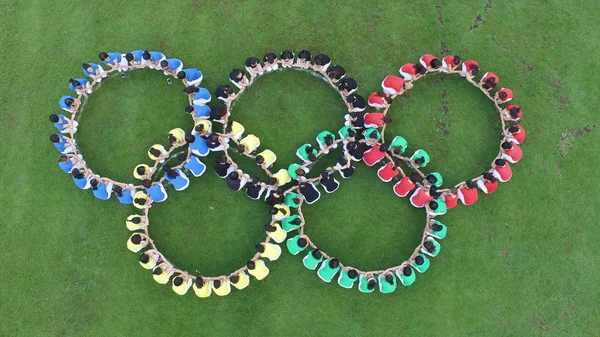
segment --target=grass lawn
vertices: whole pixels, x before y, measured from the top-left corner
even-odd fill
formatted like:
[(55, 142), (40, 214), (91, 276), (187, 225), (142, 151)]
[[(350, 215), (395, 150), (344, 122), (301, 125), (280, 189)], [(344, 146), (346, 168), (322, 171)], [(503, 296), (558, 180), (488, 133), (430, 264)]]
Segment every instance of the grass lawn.
[[(136, 336), (190, 334), (206, 336), (387, 335), (470, 336), (597, 335), (600, 330), (600, 232), (598, 228), (600, 144), (600, 91), (592, 65), (600, 38), (600, 8), (595, 2), (470, 0), (461, 2), (389, 1), (300, 2), (206, 1), (152, 4), (110, 1), (93, 2), (0, 1), (1, 80), (0, 85), (0, 135), (3, 145), (0, 202), (0, 336)], [(224, 298), (197, 299), (192, 293), (179, 297), (167, 287), (157, 285), (124, 245), (129, 235), (123, 221), (135, 209), (119, 205), (115, 198), (104, 202), (81, 190), (56, 165), (57, 152), (47, 138), (55, 130), (48, 120), (49, 113), (59, 113), (58, 98), (69, 93), (68, 78), (81, 77), (81, 62), (98, 62), (98, 51), (127, 52), (139, 48), (161, 51), (203, 71), (203, 86), (212, 91), (226, 80), (231, 69), (241, 67), (247, 57), (288, 48), (326, 53), (358, 81), (363, 97), (380, 88), (381, 80), (407, 62), (417, 62), (421, 55), (453, 53), (479, 62), (483, 70), (500, 75), (500, 85), (511, 88), (524, 112), (523, 125), (527, 131), (523, 160), (515, 166), (513, 179), (469, 208), (459, 206), (441, 219), (450, 229), (439, 256), (413, 286), (388, 295), (363, 293), (323, 282), (302, 266), (301, 257), (283, 253), (266, 279)], [(253, 254), (253, 246), (264, 238), (263, 225), (269, 221), (266, 205), (230, 191), (213, 172), (208, 172), (182, 193), (171, 192), (167, 201), (152, 208), (151, 234), (164, 254), (180, 268), (212, 275), (226, 274), (244, 264)], [(192, 121), (183, 111), (187, 101), (178, 82), (170, 86), (160, 72), (141, 70), (108, 81), (88, 100), (78, 128), (78, 143), (91, 169), (105, 176), (130, 182), (133, 166), (146, 160), (148, 146), (167, 142), (166, 133), (174, 127), (192, 128)], [(427, 171), (441, 171), (447, 186), (480, 174), (495, 157), (501, 130), (492, 105), (474, 88), (456, 76), (432, 76), (418, 82), (408, 97), (396, 99), (389, 113), (395, 121), (385, 132), (390, 137), (401, 133), (409, 142), (409, 150), (428, 149), (433, 161)], [(360, 163), (355, 177), (343, 182), (340, 190), (305, 208), (307, 234), (325, 251), (360, 269), (380, 269), (403, 262), (419, 242), (425, 215), (394, 195), (390, 185), (378, 181), (375, 168)], [(231, 115), (279, 156), (277, 165), (284, 168), (293, 161), (295, 149), (325, 129), (337, 132), (343, 121), (344, 105), (328, 84), (305, 73), (286, 71), (260, 78), (236, 103)], [(242, 161), (244, 169), (257, 169), (250, 161)]]

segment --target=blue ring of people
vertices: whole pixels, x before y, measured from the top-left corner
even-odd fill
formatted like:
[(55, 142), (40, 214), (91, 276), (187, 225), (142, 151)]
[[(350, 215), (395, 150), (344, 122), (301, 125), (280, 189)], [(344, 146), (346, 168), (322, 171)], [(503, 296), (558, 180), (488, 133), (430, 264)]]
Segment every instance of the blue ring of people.
[[(265, 260), (274, 261), (280, 257), (282, 242), (293, 256), (308, 250), (303, 259), (304, 266), (316, 273), (326, 283), (337, 277), (337, 283), (344, 288), (352, 288), (357, 281), (360, 292), (371, 293), (378, 287), (381, 293), (395, 292), (398, 278), (404, 286), (410, 286), (416, 279), (416, 274), (428, 270), (431, 258), (437, 256), (441, 247), (438, 241), (446, 237), (447, 227), (435, 218), (456, 207), (459, 199), (466, 206), (477, 202), (479, 189), (486, 194), (492, 194), (500, 182), (508, 181), (513, 174), (509, 164), (518, 162), (522, 155), (519, 145), (525, 139), (525, 130), (517, 123), (521, 117), (521, 108), (515, 105), (503, 106), (512, 99), (512, 90), (505, 88), (492, 92), (498, 84), (498, 76), (488, 71), (479, 81), (474, 80), (480, 70), (477, 62), (470, 60), (462, 62), (458, 56), (446, 56), (442, 60), (428, 53), (415, 64), (407, 63), (399, 69), (401, 77), (389, 75), (382, 82), (382, 91), (371, 94), (366, 102), (356, 91), (358, 87), (356, 80), (346, 77), (345, 69), (338, 65), (331, 66), (331, 60), (325, 53), (314, 56), (305, 49), (297, 55), (287, 49), (278, 56), (270, 51), (264, 55), (262, 64), (257, 57), (248, 57), (244, 69), (234, 69), (228, 78), (238, 92), (229, 85), (218, 85), (215, 94), (225, 105), (210, 107), (211, 95), (207, 89), (199, 87), (203, 75), (197, 68), (183, 68), (183, 62), (156, 51), (137, 50), (126, 54), (101, 52), (98, 57), (108, 68), (92, 63), (83, 63), (83, 71), (88, 78), (70, 79), (70, 86), (77, 96), (63, 96), (58, 104), (72, 116), (51, 114), (50, 119), (60, 132), (49, 137), (61, 154), (57, 163), (63, 171), (71, 174), (74, 182), (79, 188), (92, 190), (95, 197), (105, 201), (114, 193), (122, 204), (131, 204), (141, 212), (127, 217), (126, 226), (132, 233), (127, 242), (127, 249), (139, 254), (139, 264), (151, 271), (155, 282), (162, 284), (172, 283), (173, 292), (183, 296), (191, 287), (197, 297), (204, 298), (214, 293), (218, 296), (229, 295), (232, 286), (240, 290), (249, 286), (250, 276), (260, 281), (270, 273)], [(175, 191), (182, 191), (190, 185), (189, 174), (199, 178), (207, 169), (201, 158), (215, 151), (224, 152), (214, 161), (213, 168), (218, 177), (226, 179), (228, 187), (235, 191), (245, 190), (247, 196), (255, 201), (263, 198), (270, 207), (271, 222), (265, 226), (266, 238), (256, 246), (256, 252), (246, 265), (229, 274), (216, 277), (193, 275), (178, 269), (162, 255), (149, 235), (149, 211), (153, 202), (164, 202), (168, 196), (163, 182), (168, 182)], [(78, 151), (75, 140), (78, 123), (75, 119), (81, 108), (81, 100), (93, 92), (103, 80), (117, 72), (125, 79), (127, 70), (147, 68), (163, 71), (168, 83), (172, 83), (171, 77), (182, 80), (190, 103), (185, 110), (194, 119), (194, 127), (188, 134), (181, 128), (172, 129), (168, 134), (169, 148), (155, 143), (147, 153), (154, 165), (139, 164), (133, 171), (134, 178), (142, 181), (141, 185), (120, 183), (93, 173)], [(495, 103), (502, 124), (503, 136), (499, 153), (490, 170), (475, 178), (446, 189), (441, 188), (443, 180), (439, 172), (427, 174), (421, 171), (430, 161), (429, 153), (422, 149), (417, 149), (411, 157), (403, 156), (409, 144), (402, 136), (395, 136), (389, 144), (384, 138), (385, 126), (392, 122), (387, 113), (393, 99), (411, 89), (414, 81), (429, 73), (458, 74), (480, 89)], [(340, 185), (335, 175), (348, 180), (357, 168), (351, 163), (360, 161), (368, 166), (381, 165), (376, 174), (384, 183), (394, 182), (393, 191), (399, 197), (409, 197), (411, 204), (426, 211), (426, 223), (421, 243), (406, 262), (383, 270), (363, 271), (348, 265), (320, 250), (305, 233), (305, 220), (301, 210), (304, 203), (312, 204), (320, 199), (319, 185), (327, 193), (334, 193)], [(269, 148), (259, 152), (260, 139), (252, 134), (244, 135), (244, 125), (229, 119), (232, 103), (261, 75), (283, 69), (311, 71), (324, 79), (339, 92), (348, 109), (344, 125), (337, 133), (322, 131), (316, 137), (317, 146), (307, 143), (296, 150), (299, 162), (271, 173), (277, 157)], [(233, 148), (238, 154), (253, 158), (269, 177), (266, 183), (243, 172), (227, 152)], [(315, 177), (307, 177), (317, 159), (337, 149), (343, 154), (334, 167), (328, 167)], [(223, 133), (213, 132), (213, 123), (222, 124)], [(177, 158), (177, 165), (168, 165), (167, 160)], [(364, 113), (368, 105), (376, 110)], [(293, 182), (294, 187), (283, 187)], [(157, 179), (159, 171), (165, 174)]]

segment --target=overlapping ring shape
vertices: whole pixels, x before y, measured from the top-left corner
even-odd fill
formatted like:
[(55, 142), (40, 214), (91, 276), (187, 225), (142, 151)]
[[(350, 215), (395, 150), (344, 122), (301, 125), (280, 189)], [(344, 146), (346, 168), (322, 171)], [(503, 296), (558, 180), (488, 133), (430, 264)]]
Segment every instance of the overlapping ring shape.
[[(512, 90), (503, 88), (492, 94), (499, 80), (495, 74), (487, 72), (479, 82), (474, 81), (480, 66), (474, 61), (461, 62), (457, 56), (447, 56), (441, 60), (429, 54), (423, 56), (417, 64), (404, 64), (400, 70), (401, 77), (390, 75), (383, 80), (381, 92), (371, 94), (367, 101), (355, 93), (357, 87), (356, 82), (348, 78), (340, 65), (331, 66), (331, 60), (322, 53), (312, 59), (304, 50), (295, 61), (294, 53), (285, 51), (278, 60), (276, 55), (265, 55), (265, 65), (249, 57), (245, 70), (233, 70), (229, 81), (240, 89), (237, 93), (228, 85), (218, 87), (215, 95), (225, 103), (225, 108), (210, 109), (205, 105), (213, 99), (207, 89), (198, 88), (203, 76), (196, 68), (184, 68), (180, 60), (168, 59), (158, 52), (143, 52), (143, 57), (127, 62), (131, 55), (108, 54), (107, 62), (112, 69), (106, 70), (98, 65), (89, 65), (87, 73), (93, 80), (80, 87), (87, 79), (71, 83), (78, 97), (61, 98), (61, 107), (72, 114), (70, 119), (64, 116), (52, 117), (56, 127), (70, 137), (53, 135), (51, 139), (62, 154), (58, 165), (66, 172), (71, 172), (77, 185), (82, 188), (92, 188), (97, 198), (108, 199), (115, 185), (118, 199), (125, 204), (133, 203), (143, 214), (129, 216), (125, 225), (134, 232), (128, 241), (128, 248), (136, 253), (148, 247), (140, 256), (140, 264), (153, 272), (154, 280), (165, 285), (172, 278), (172, 289), (182, 296), (192, 287), (197, 297), (208, 297), (213, 292), (220, 297), (229, 294), (232, 286), (242, 290), (249, 285), (249, 273), (257, 279), (262, 279), (270, 273), (264, 259), (275, 260), (281, 255), (281, 248), (272, 242), (283, 243), (293, 255), (311, 248), (303, 259), (304, 266), (315, 271), (322, 280), (330, 283), (336, 276), (339, 286), (351, 289), (356, 282), (361, 292), (373, 292), (378, 284), (380, 292), (389, 293), (396, 289), (398, 280), (407, 287), (415, 281), (415, 275), (426, 271), (430, 264), (429, 258), (437, 256), (440, 250), (439, 240), (445, 238), (447, 227), (435, 219), (457, 205), (458, 199), (467, 206), (478, 200), (478, 189), (487, 194), (492, 194), (500, 182), (508, 181), (513, 174), (509, 164), (520, 161), (521, 151), (518, 145), (524, 140), (525, 130), (516, 123), (521, 117), (520, 107), (513, 105), (505, 106), (512, 98)], [(87, 97), (110, 73), (149, 67), (184, 80), (191, 108), (185, 108), (196, 124), (189, 137), (184, 130), (174, 129), (169, 133), (170, 149), (155, 144), (149, 156), (155, 163), (136, 178), (145, 179), (142, 185), (120, 183), (93, 174), (77, 149), (75, 138), (77, 124), (74, 120), (78, 114), (82, 97)], [(156, 248), (148, 233), (149, 213), (152, 203), (166, 200), (167, 194), (162, 184), (167, 179), (177, 191), (185, 189), (189, 184), (188, 172), (197, 177), (204, 174), (206, 167), (200, 159), (211, 151), (224, 151), (213, 167), (220, 176), (226, 178), (231, 188), (241, 190), (246, 186), (246, 194), (258, 200), (265, 191), (267, 202), (273, 205), (265, 240), (257, 246), (257, 252), (246, 265), (227, 275), (217, 277), (195, 276), (174, 267)], [(426, 151), (419, 149), (410, 157), (403, 155), (409, 144), (401, 137), (396, 137), (390, 142), (385, 142), (384, 133), (388, 109), (394, 99), (413, 87), (413, 83), (425, 75), (439, 72), (458, 74), (477, 87), (494, 102), (502, 124), (503, 136), (499, 153), (488, 173), (446, 189), (441, 189), (442, 177), (438, 172), (427, 174), (422, 171), (430, 159)], [(333, 193), (340, 184), (333, 175), (338, 171), (343, 178), (350, 178), (354, 171), (353, 161), (363, 161), (369, 166), (385, 163), (377, 172), (384, 183), (401, 176), (393, 191), (400, 197), (410, 196), (411, 205), (426, 210), (426, 222), (421, 243), (407, 261), (383, 270), (363, 271), (342, 263), (319, 249), (306, 234), (302, 206), (316, 202), (320, 195), (317, 185), (323, 185), (325, 192)], [(336, 88), (348, 106), (345, 126), (339, 130), (337, 138), (333, 132), (323, 131), (317, 137), (318, 148), (307, 143), (297, 151), (299, 162), (272, 174), (271, 168), (277, 156), (269, 150), (255, 154), (260, 144), (259, 137), (244, 134), (243, 125), (230, 120), (231, 107), (240, 94), (260, 76), (280, 69), (290, 69), (310, 71), (323, 78)], [(229, 154), (232, 149), (256, 160), (270, 178), (267, 182), (254, 181), (238, 167)], [(313, 178), (308, 177), (313, 163), (335, 148), (343, 149), (343, 156), (336, 166)], [(159, 165), (184, 147), (188, 149), (177, 154), (180, 164), (173, 167), (163, 167), (164, 176), (156, 181)], [(223, 133), (214, 131), (215, 123), (223, 123)], [(376, 111), (364, 114), (367, 103)], [(285, 188), (293, 179), (295, 185)], [(413, 173), (408, 175), (404, 169), (410, 169)]]

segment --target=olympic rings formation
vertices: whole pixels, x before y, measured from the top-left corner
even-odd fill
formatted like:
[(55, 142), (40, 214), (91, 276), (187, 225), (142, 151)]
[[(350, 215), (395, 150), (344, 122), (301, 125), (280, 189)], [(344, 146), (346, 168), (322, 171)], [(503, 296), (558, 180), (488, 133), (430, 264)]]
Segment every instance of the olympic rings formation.
[[(162, 53), (135, 51), (125, 55), (113, 53), (100, 55), (112, 69), (106, 71), (100, 65), (84, 64), (84, 73), (92, 78), (92, 83), (83, 78), (70, 82), (78, 97), (64, 96), (59, 102), (63, 109), (72, 113), (71, 119), (54, 115), (50, 117), (60, 131), (71, 136), (53, 135), (51, 139), (62, 154), (58, 165), (66, 172), (72, 172), (75, 183), (81, 188), (92, 188), (97, 198), (108, 199), (113, 189), (122, 204), (132, 204), (143, 211), (143, 215), (130, 215), (125, 223), (134, 232), (128, 241), (128, 248), (136, 253), (149, 245), (153, 248), (140, 254), (140, 263), (144, 268), (153, 270), (153, 277), (158, 283), (166, 284), (174, 273), (172, 289), (182, 296), (192, 287), (198, 297), (209, 297), (212, 291), (221, 296), (228, 294), (232, 286), (243, 290), (249, 283), (248, 273), (261, 280), (270, 273), (262, 259), (277, 260), (282, 248), (270, 242), (282, 243), (289, 232), (298, 230), (298, 234), (285, 242), (288, 249), (294, 256), (309, 246), (313, 249), (303, 259), (305, 267), (314, 270), (320, 265), (318, 276), (329, 283), (339, 271), (338, 284), (349, 289), (358, 279), (361, 292), (372, 292), (378, 282), (381, 293), (393, 292), (396, 287), (396, 275), (406, 287), (415, 281), (415, 269), (422, 274), (429, 268), (427, 255), (436, 257), (441, 247), (435, 239), (444, 239), (447, 227), (434, 218), (457, 206), (457, 199), (469, 206), (477, 200), (477, 187), (488, 194), (494, 193), (499, 181), (508, 181), (513, 174), (506, 160), (514, 163), (520, 161), (521, 151), (518, 144), (524, 140), (525, 130), (516, 123), (506, 130), (506, 124), (518, 121), (522, 115), (519, 106), (500, 107), (512, 99), (512, 92), (504, 87), (493, 95), (489, 92), (497, 85), (498, 76), (487, 72), (479, 82), (474, 81), (480, 66), (474, 61), (461, 62), (457, 56), (447, 56), (441, 61), (430, 54), (424, 55), (418, 64), (406, 64), (399, 70), (403, 78), (390, 75), (382, 81), (382, 92), (369, 95), (368, 104), (381, 112), (362, 113), (366, 107), (365, 100), (354, 92), (358, 87), (354, 79), (346, 78), (344, 69), (337, 65), (330, 67), (331, 59), (320, 53), (311, 65), (311, 54), (303, 50), (295, 62), (293, 52), (283, 51), (280, 61), (273, 53), (266, 53), (263, 66), (256, 58), (249, 58), (245, 64), (250, 80), (242, 69), (234, 69), (229, 80), (240, 90), (236, 93), (227, 85), (218, 87), (216, 95), (226, 106), (211, 109), (205, 105), (212, 100), (208, 89), (198, 88), (203, 76), (196, 68), (183, 69), (182, 61), (166, 58)], [(271, 205), (271, 223), (265, 226), (267, 237), (257, 247), (257, 252), (247, 265), (226, 276), (213, 277), (193, 276), (175, 268), (158, 251), (148, 233), (148, 213), (152, 203), (166, 200), (167, 195), (162, 183), (167, 179), (177, 191), (187, 188), (189, 180), (184, 170), (201, 177), (207, 167), (199, 159), (211, 151), (223, 151), (224, 155), (218, 158), (214, 165), (215, 172), (223, 178), (227, 178), (229, 187), (238, 191), (246, 187), (246, 194), (257, 201), (266, 190), (265, 201)], [(170, 149), (155, 143), (148, 154), (154, 162), (153, 167), (138, 165), (133, 175), (144, 181), (141, 186), (128, 185), (94, 175), (78, 152), (74, 138), (78, 126), (74, 118), (80, 107), (81, 97), (91, 93), (94, 87), (115, 71), (123, 72), (144, 67), (160, 70), (183, 80), (190, 104), (186, 109), (195, 121), (194, 129), (187, 135), (181, 128), (169, 132)], [(431, 160), (425, 150), (419, 149), (410, 157), (402, 156), (408, 144), (400, 135), (387, 144), (384, 137), (385, 125), (390, 122), (387, 112), (392, 100), (412, 88), (414, 82), (424, 75), (433, 72), (458, 73), (483, 91), (495, 104), (501, 119), (504, 136), (499, 154), (490, 171), (470, 181), (462, 182), (449, 189), (440, 189), (443, 177), (437, 172), (427, 175), (420, 170)], [(321, 195), (315, 184), (321, 184), (329, 194), (340, 186), (332, 173), (339, 172), (343, 178), (350, 178), (356, 169), (351, 162), (361, 160), (369, 166), (389, 161), (377, 171), (379, 178), (386, 183), (401, 175), (394, 187), (396, 195), (403, 197), (414, 191), (410, 198), (412, 205), (427, 210), (426, 223), (422, 241), (408, 261), (385, 270), (363, 271), (342, 264), (336, 259), (319, 250), (304, 232), (305, 223), (301, 208), (304, 203), (313, 204)], [(260, 144), (258, 137), (251, 135), (242, 138), (245, 130), (241, 124), (229, 120), (232, 102), (260, 75), (280, 68), (312, 70), (338, 89), (348, 107), (345, 126), (339, 130), (339, 140), (332, 132), (324, 131), (317, 136), (320, 152), (307, 143), (296, 152), (303, 164), (295, 163), (273, 174), (269, 169), (278, 157), (270, 150), (253, 155)], [(256, 160), (270, 178), (266, 184), (244, 173), (227, 153), (231, 143), (235, 143), (237, 152)], [(341, 142), (344, 156), (335, 166), (327, 168), (318, 178), (305, 177), (319, 157), (338, 147)], [(171, 157), (174, 151), (187, 145), (189, 150), (177, 154), (180, 163), (176, 166), (163, 165), (165, 176), (153, 182), (159, 164)], [(213, 132), (212, 122), (223, 123), (223, 133)], [(414, 172), (408, 176), (400, 166), (404, 163)], [(286, 190), (282, 187), (294, 179), (298, 184)], [(366, 127), (363, 140), (357, 131)]]

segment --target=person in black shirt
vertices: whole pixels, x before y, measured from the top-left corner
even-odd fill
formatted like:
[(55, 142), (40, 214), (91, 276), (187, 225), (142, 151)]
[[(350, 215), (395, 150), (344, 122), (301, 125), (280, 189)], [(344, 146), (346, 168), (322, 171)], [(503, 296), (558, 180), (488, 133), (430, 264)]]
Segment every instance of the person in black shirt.
[(360, 112), (365, 110), (366, 108), (366, 103), (365, 99), (361, 96), (356, 94), (351, 94), (346, 97), (346, 103), (349, 112)]
[(229, 76), (229, 78), (230, 82), (234, 84), (235, 86), (241, 90), (242, 90), (247, 86), (251, 84), (251, 82), (247, 77), (245, 73), (242, 69), (233, 69)]
[(347, 179), (351, 177), (354, 173), (356, 168), (350, 164), (349, 164), (348, 160), (344, 157), (342, 157), (336, 164), (334, 168), (335, 170), (339, 171), (339, 172), (342, 177), (342, 178)]
[(316, 187), (312, 182), (304, 182), (299, 184), (299, 190), (300, 194), (304, 197), (304, 201), (308, 204), (312, 204), (319, 200), (321, 195), (319, 191)]
[(238, 191), (242, 189), (246, 184), (247, 180), (243, 173), (241, 173), (237, 171), (234, 171), (229, 173), (227, 177), (227, 186), (234, 191)]
[(219, 85), (216, 89), (215, 93), (217, 97), (217, 98), (228, 104), (235, 99), (237, 95), (234, 92), (232, 88), (228, 85)]
[(363, 112), (355, 112), (353, 111), (346, 115), (345, 116), (345, 121), (346, 119), (345, 125), (348, 126), (358, 129), (360, 129), (364, 128), (364, 117), (365, 113)]
[(332, 83), (336, 83), (344, 77), (345, 77), (346, 73), (344, 69), (344, 68), (339, 65), (335, 65), (333, 66), (328, 68), (327, 72), (327, 76), (328, 80)]
[(248, 57), (245, 64), (245, 69), (247, 70), (251, 77), (255, 77), (263, 74), (263, 69), (258, 58), (254, 57)]
[(356, 142), (349, 142), (346, 146), (346, 151), (351, 155), (351, 159), (354, 161), (361, 161), (366, 150), (364, 144), (358, 141), (354, 141)]
[(302, 50), (298, 55), (297, 61), (296, 62), (294, 66), (304, 69), (311, 67), (311, 64), (312, 56), (310, 52), (306, 50)]
[(284, 195), (285, 189), (282, 187), (280, 187), (276, 189), (271, 188), (268, 190), (265, 199), (265, 201), (268, 205), (273, 206), (282, 203), (284, 199)]
[(224, 150), (224, 145), (222, 144), (220, 139), (218, 135), (213, 133), (214, 134), (210, 134), (207, 138), (207, 145), (209, 149), (211, 152), (222, 151)]
[(287, 68), (292, 66), (294, 62), (294, 58), (295, 56), (293, 52), (289, 50), (286, 50), (282, 52), (280, 56), (280, 62), (283, 68)]
[(250, 198), (254, 200), (258, 200), (262, 194), (264, 190), (264, 188), (260, 182), (259, 178), (258, 177), (254, 177), (251, 182), (247, 183), (246, 186), (246, 195)]
[(357, 90), (358, 86), (357, 82), (352, 78), (344, 78), (343, 80), (342, 78), (338, 85), (338, 89), (341, 93), (343, 96), (347, 96), (351, 94)]
[(263, 61), (264, 65), (263, 66), (263, 70), (269, 72), (274, 71), (272, 70), (277, 70), (279, 65), (278, 64), (277, 55), (272, 52), (268, 52), (264, 54)]
[(230, 164), (226, 155), (220, 155), (215, 161), (213, 166), (214, 170), (219, 177), (222, 178), (226, 178), (230, 172), (234, 170), (234, 169), (231, 164)]
[(318, 54), (314, 59), (314, 62), (313, 69), (324, 74), (327, 72), (327, 68), (328, 68), (331, 62), (331, 60), (327, 55), (320, 53), (322, 54)]
[(327, 171), (326, 170), (321, 173), (321, 177), (320, 182), (323, 187), (327, 193), (332, 193), (336, 191), (339, 187), (339, 183), (334, 177), (334, 176)]
[(228, 112), (226, 108), (222, 106), (214, 106), (210, 107), (210, 114), (209, 118), (214, 122), (219, 122), (217, 123), (225, 124), (226, 120), (227, 115), (228, 117)]

